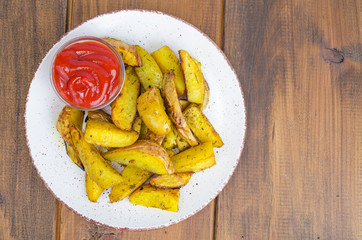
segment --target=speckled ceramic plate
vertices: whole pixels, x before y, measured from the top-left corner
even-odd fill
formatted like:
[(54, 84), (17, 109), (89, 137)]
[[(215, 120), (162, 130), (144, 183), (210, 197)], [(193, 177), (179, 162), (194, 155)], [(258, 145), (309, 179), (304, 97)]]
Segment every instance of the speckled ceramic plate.
[[(28, 92), (25, 115), (26, 133), (31, 156), (40, 176), (55, 197), (77, 213), (87, 219), (106, 226), (115, 228), (137, 230), (152, 229), (168, 226), (188, 218), (203, 208), (217, 196), (229, 180), (238, 163), (242, 150), (246, 127), (246, 116), (242, 91), (237, 77), (232, 67), (221, 50), (216, 46), (214, 42), (198, 29), (182, 20), (159, 12), (138, 10), (125, 10), (99, 16), (84, 23), (68, 33), (57, 43), (50, 50), (44, 58), (34, 76)], [(164, 45), (168, 45), (174, 52), (184, 49), (201, 62), (204, 75), (210, 86), (210, 102), (204, 112), (221, 136), (225, 144), (222, 148), (215, 148), (216, 165), (209, 169), (195, 174), (187, 185), (180, 190), (179, 211), (175, 213), (131, 204), (128, 199), (115, 203), (110, 203), (108, 198), (109, 190), (104, 191), (97, 203), (90, 202), (87, 198), (85, 188), (85, 173), (72, 162), (67, 156), (64, 144), (55, 127), (58, 115), (64, 105), (57, 97), (50, 84), (49, 75), (51, 60), (59, 47), (67, 41), (78, 36), (114, 37), (131, 44), (140, 45), (150, 52), (156, 50)]]

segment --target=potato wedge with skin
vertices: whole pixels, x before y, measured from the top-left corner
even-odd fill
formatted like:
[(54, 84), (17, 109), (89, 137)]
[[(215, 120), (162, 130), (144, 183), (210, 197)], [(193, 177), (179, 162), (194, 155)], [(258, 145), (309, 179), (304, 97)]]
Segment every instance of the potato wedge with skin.
[(190, 104), (191, 103), (185, 100), (179, 100), (179, 103), (182, 111), (186, 109), (188, 105), (189, 107)]
[(162, 86), (162, 82), (163, 74), (161, 70), (156, 62), (153, 58), (146, 50), (139, 46), (135, 46), (142, 60), (142, 66), (138, 67), (135, 68), (135, 71), (139, 79), (143, 86), (146, 90), (154, 86), (161, 88)]
[(81, 161), (78, 156), (77, 152), (75, 151), (73, 143), (71, 138), (70, 129), (71, 126), (74, 125), (80, 129), (82, 128), (84, 113), (85, 112), (75, 109), (74, 109), (68, 106), (65, 106), (62, 110), (59, 116), (56, 124), (56, 128), (61, 135), (64, 140), (66, 146), (66, 150), (68, 155), (74, 163), (82, 169), (84, 169), (84, 168)]
[(111, 44), (119, 53), (124, 63), (131, 66), (141, 66), (142, 64), (141, 58), (138, 53), (136, 48), (133, 46), (123, 42), (123, 41), (117, 39), (111, 38), (105, 37), (107, 38), (101, 38)]
[(146, 134), (144, 138), (146, 140), (150, 140), (155, 142), (160, 145), (162, 145), (162, 143), (165, 137), (165, 135), (160, 135), (156, 134), (149, 129), (148, 129)]
[(139, 135), (139, 140), (145, 140), (145, 137), (147, 133), (148, 129), (147, 127), (142, 120), (140, 121), (142, 121), (141, 126), (140, 132)]
[(162, 97), (161, 98), (160, 90), (156, 87), (152, 87), (140, 96), (137, 100), (137, 109), (140, 116), (142, 120), (151, 131), (159, 135), (164, 135), (168, 134), (171, 130), (171, 121), (166, 113)]
[(138, 133), (139, 136), (141, 132), (142, 121), (140, 117), (137, 117), (134, 122), (133, 125), (133, 130)]
[(198, 145), (198, 142), (191, 131), (186, 122), (183, 115), (179, 102), (177, 95), (175, 84), (175, 76), (172, 70), (164, 75), (163, 84), (163, 88), (162, 92), (166, 103), (166, 107), (167, 111), (179, 134), (192, 146)]
[(138, 133), (134, 131), (125, 131), (118, 128), (113, 124), (110, 123), (91, 120), (88, 120), (85, 131), (85, 139), (88, 143), (97, 145), (105, 147), (123, 147), (131, 145), (137, 141), (138, 137)]
[(177, 147), (179, 151), (182, 151), (190, 147), (189, 143), (181, 137), (179, 133), (177, 133), (176, 137), (176, 141)]
[(178, 95), (183, 96), (185, 93), (185, 82), (184, 77), (180, 63), (176, 55), (169, 47), (165, 45), (156, 51), (151, 54), (151, 55), (155, 60), (164, 74), (169, 72), (169, 71), (173, 70), (175, 75), (175, 83)]
[(122, 179), (120, 174), (114, 169), (113, 169), (109, 163), (105, 161), (96, 148), (92, 145), (86, 142), (84, 138), (84, 134), (76, 127), (73, 125), (71, 128), (71, 135), (74, 146), (84, 167), (86, 172), (92, 180), (96, 182), (99, 186), (105, 189), (113, 186), (121, 182)]
[(212, 125), (208, 120), (206, 117), (199, 108), (194, 104), (192, 104), (188, 107), (187, 107), (183, 113), (187, 123), (190, 128), (195, 135), (202, 143), (207, 142), (212, 142), (215, 148), (216, 147), (220, 147), (224, 144), (221, 138)]
[(160, 209), (174, 212), (178, 212), (179, 193), (179, 189), (163, 189), (154, 187), (148, 184), (140, 187), (134, 192), (130, 196), (129, 200), (132, 204), (141, 205), (147, 207), (160, 208)]
[(177, 133), (175, 128), (172, 125), (172, 130), (166, 135), (165, 136), (165, 137), (162, 143), (162, 146), (166, 148), (167, 149), (171, 149), (175, 147), (176, 145), (176, 137)]
[(121, 183), (118, 184), (113, 187), (109, 196), (110, 201), (111, 203), (119, 201), (125, 198), (131, 194), (133, 192), (153, 175), (153, 173), (147, 171), (136, 167), (131, 165), (129, 165), (125, 167), (121, 173), (122, 179)]
[(204, 96), (202, 104), (199, 106), (201, 110), (204, 110), (206, 107), (209, 101), (210, 89), (208, 84), (205, 78), (204, 77), (204, 76), (201, 69), (201, 64), (197, 59), (193, 58), (192, 59), (194, 60), (198, 67), (203, 77), (204, 81), (204, 88), (205, 86), (204, 92)]
[(187, 96), (187, 100), (198, 104), (202, 104), (204, 97), (204, 88), (205, 88), (203, 76), (199, 68), (196, 63), (186, 51), (180, 49), (179, 53), (181, 61), (181, 66), (183, 70), (185, 81)]
[(197, 146), (184, 151), (171, 157), (175, 170), (175, 172), (179, 173), (186, 172), (198, 172), (208, 168), (216, 164), (212, 143), (211, 142), (207, 142)]
[(99, 121), (112, 123), (112, 119), (111, 116), (102, 110), (97, 110), (93, 111), (88, 111), (87, 121), (90, 120), (94, 120)]
[(104, 189), (101, 187), (95, 182), (90, 178), (88, 174), (86, 174), (86, 190), (88, 198), (91, 202), (97, 202), (97, 201), (99, 197), (102, 193)]
[(174, 172), (174, 168), (170, 159), (166, 151), (163, 147), (152, 141), (148, 140), (139, 140), (134, 144), (130, 146), (116, 149), (103, 154), (104, 158), (110, 161), (113, 161), (123, 165), (133, 165), (139, 168), (158, 174), (171, 174)]
[(189, 181), (193, 173), (173, 173), (175, 174), (165, 175), (158, 175), (151, 178), (150, 183), (153, 186), (160, 188), (179, 188), (186, 185)]
[(137, 106), (137, 99), (139, 95), (140, 91), (140, 82), (132, 67), (127, 67), (125, 74), (125, 79), (123, 87), (118, 97), (113, 101), (111, 105), (112, 109), (111, 116), (114, 124), (119, 128), (123, 130), (129, 131), (132, 129), (132, 125), (136, 117), (137, 109), (136, 104)]

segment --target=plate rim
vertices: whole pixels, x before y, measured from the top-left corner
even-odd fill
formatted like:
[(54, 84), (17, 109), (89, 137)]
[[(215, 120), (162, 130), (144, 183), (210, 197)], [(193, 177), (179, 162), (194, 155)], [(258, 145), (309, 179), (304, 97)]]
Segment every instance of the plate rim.
[[(189, 218), (205, 208), (213, 200), (217, 198), (229, 182), (236, 169), (240, 162), (245, 145), (247, 130), (247, 111), (243, 89), (239, 78), (234, 68), (221, 48), (206, 34), (201, 30), (192, 24), (181, 18), (158, 10), (140, 9), (134, 8), (136, 9), (124, 9), (112, 11), (100, 14), (80, 23), (65, 33), (50, 47), (38, 65), (37, 69), (35, 71), (28, 87), (24, 113), (24, 128), (27, 147), (29, 151), (29, 155), (32, 161), (32, 165), (36, 170), (37, 174), (40, 178), (45, 186), (56, 199), (70, 210), (88, 221), (107, 228), (125, 231), (145, 231), (159, 229), (179, 223)], [(121, 12), (141, 12), (152, 13), (158, 15), (164, 15), (179, 21), (189, 26), (198, 32), (208, 40), (217, 50), (223, 57), (236, 77), (241, 94), (244, 107), (244, 117), (245, 119), (243, 129), (245, 129), (239, 156), (228, 176), (226, 178), (222, 183), (222, 187), (215, 192), (217, 193), (207, 201), (199, 208), (191, 212), (186, 216), (173, 221), (171, 221), (161, 225), (153, 227), (133, 228), (111, 226), (97, 221), (86, 216), (80, 213), (61, 200), (53, 191), (41, 175), (38, 168), (35, 164), (33, 156), (30, 147), (27, 126), (27, 118), (26, 118), (28, 110), (29, 94), (30, 88), (35, 76), (49, 51), (72, 31), (82, 25), (94, 19), (99, 18), (105, 15), (112, 15)]]

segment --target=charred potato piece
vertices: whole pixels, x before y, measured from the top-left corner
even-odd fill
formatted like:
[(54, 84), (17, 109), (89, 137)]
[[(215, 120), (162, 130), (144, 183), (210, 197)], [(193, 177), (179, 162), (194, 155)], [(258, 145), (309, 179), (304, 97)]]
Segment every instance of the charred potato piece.
[(172, 174), (166, 175), (161, 175), (155, 176), (151, 178), (150, 183), (151, 185), (160, 188), (179, 188), (186, 185), (189, 181), (193, 173), (176, 173)]
[(99, 197), (102, 193), (104, 189), (101, 187), (95, 182), (90, 178), (88, 174), (86, 174), (86, 190), (88, 198), (91, 202), (97, 202), (97, 201)]
[(175, 84), (175, 76), (172, 70), (164, 75), (163, 84), (163, 88), (162, 92), (166, 103), (166, 108), (179, 134), (192, 146), (198, 145), (198, 141), (195, 138), (193, 134), (187, 124), (184, 118), (179, 102), (177, 95)]
[(68, 106), (65, 106), (62, 110), (59, 116), (56, 124), (56, 128), (61, 135), (64, 140), (66, 147), (67, 153), (68, 155), (75, 164), (81, 168), (84, 169), (84, 168), (81, 161), (78, 156), (77, 152), (75, 151), (73, 143), (71, 138), (70, 129), (71, 126), (74, 125), (80, 129), (82, 129), (83, 120), (84, 114), (84, 112), (76, 109), (74, 109)]
[(154, 86), (161, 88), (162, 86), (162, 81), (163, 75), (161, 70), (154, 59), (153, 58), (146, 50), (139, 46), (135, 46), (142, 60), (142, 66), (138, 67), (135, 68), (135, 71), (139, 79), (143, 86), (146, 90)]
[(173, 70), (175, 75), (175, 83), (178, 95), (183, 96), (185, 93), (185, 82), (181, 66), (179, 61), (176, 55), (169, 47), (165, 45), (156, 51), (151, 54), (151, 55), (155, 60), (164, 74), (169, 72), (169, 71)]
[(138, 53), (136, 48), (133, 46), (116, 39), (110, 38), (104, 38), (102, 39), (106, 41), (109, 43), (118, 51), (121, 56), (124, 63), (131, 66), (141, 66), (142, 64), (141, 58)]
[(109, 196), (110, 201), (111, 203), (116, 202), (122, 200), (128, 196), (151, 177), (152, 173), (149, 172), (131, 165), (129, 165), (125, 167), (121, 173), (122, 179), (121, 183), (120, 183), (113, 187)]
[(103, 154), (104, 158), (108, 160), (116, 162), (120, 164), (127, 165), (133, 165), (139, 168), (158, 174), (173, 174), (174, 170), (172, 163), (166, 151), (163, 147), (152, 141), (146, 140), (139, 140), (134, 144), (130, 146), (122, 148), (115, 149)]
[(164, 135), (168, 134), (171, 130), (171, 121), (166, 113), (162, 97), (161, 98), (160, 90), (156, 87), (152, 87), (140, 96), (137, 100), (137, 109), (142, 120), (151, 131), (159, 135)]
[(118, 128), (113, 124), (110, 123), (91, 120), (88, 120), (87, 125), (85, 131), (85, 140), (89, 143), (94, 144), (105, 147), (123, 147), (131, 145), (137, 141), (138, 137), (138, 133), (134, 131), (125, 131)]
[(201, 111), (195, 104), (191, 104), (183, 113), (187, 123), (190, 128), (197, 138), (202, 142), (212, 142), (214, 146), (215, 147), (219, 147), (223, 146), (223, 142), (221, 138), (212, 125)]
[(184, 172), (196, 172), (201, 171), (212, 166), (216, 164), (214, 154), (213, 147), (211, 142), (207, 142), (179, 153), (171, 157), (175, 170), (175, 172), (179, 173)]
[(144, 185), (139, 188), (134, 192), (130, 196), (129, 200), (132, 204), (141, 205), (147, 207), (160, 208), (160, 209), (174, 212), (178, 212), (179, 193), (179, 189), (163, 189), (154, 187), (150, 185)]
[(162, 146), (166, 148), (167, 149), (171, 149), (175, 147), (176, 145), (176, 139), (177, 133), (174, 127), (172, 127), (172, 129), (165, 137), (162, 143)]
[(109, 163), (105, 161), (96, 148), (92, 145), (86, 142), (84, 138), (84, 134), (76, 127), (73, 125), (71, 128), (71, 137), (75, 148), (84, 167), (86, 172), (92, 180), (96, 182), (99, 186), (105, 189), (113, 186), (119, 183), (122, 179), (120, 174), (114, 169), (113, 169)]
[(140, 82), (132, 67), (127, 67), (125, 74), (125, 79), (123, 87), (118, 97), (113, 101), (111, 105), (112, 109), (112, 114), (111, 114), (113, 122), (117, 127), (123, 130), (129, 131), (132, 129), (132, 125), (136, 117), (137, 109), (136, 104), (137, 106), (137, 99), (139, 95), (140, 91)]
[(201, 104), (203, 103), (205, 87), (204, 82), (203, 76), (199, 68), (196, 63), (186, 51), (180, 49), (179, 53), (181, 61), (181, 66), (183, 70), (185, 81), (187, 96), (187, 100), (194, 103)]
[(102, 110), (97, 110), (93, 111), (88, 111), (87, 121), (88, 120), (94, 120), (99, 121), (112, 123), (112, 119), (111, 116)]
[(144, 138), (146, 140), (150, 140), (155, 142), (160, 145), (161, 145), (165, 137), (165, 135), (159, 135), (153, 132), (149, 129), (148, 129), (146, 134)]

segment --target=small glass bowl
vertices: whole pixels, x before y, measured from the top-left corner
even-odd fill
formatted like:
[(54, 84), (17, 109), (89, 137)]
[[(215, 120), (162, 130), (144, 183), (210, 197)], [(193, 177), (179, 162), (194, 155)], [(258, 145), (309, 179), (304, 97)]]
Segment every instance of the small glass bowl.
[[(68, 41), (61, 46), (58, 50), (54, 56), (52, 60), (50, 72), (50, 78), (51, 84), (58, 97), (66, 104), (71, 107), (80, 110), (85, 111), (89, 111), (101, 109), (106, 107), (112, 103), (122, 90), (124, 84), (125, 74), (125, 68), (124, 63), (118, 51), (110, 44), (106, 41), (100, 38), (87, 36), (83, 36), (85, 37), (78, 37)], [(54, 77), (53, 73), (54, 69), (54, 62), (57, 56), (62, 50), (71, 45), (77, 43), (84, 42), (87, 41), (94, 41), (106, 46), (108, 48), (115, 54), (119, 62), (120, 66), (120, 79), (119, 90), (118, 88), (113, 97), (112, 95), (108, 100), (108, 101), (100, 105), (88, 108), (83, 108), (75, 105), (63, 98), (62, 96), (55, 85), (54, 81)]]

